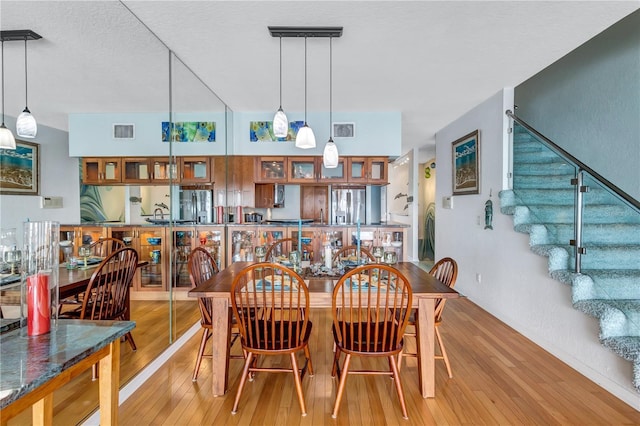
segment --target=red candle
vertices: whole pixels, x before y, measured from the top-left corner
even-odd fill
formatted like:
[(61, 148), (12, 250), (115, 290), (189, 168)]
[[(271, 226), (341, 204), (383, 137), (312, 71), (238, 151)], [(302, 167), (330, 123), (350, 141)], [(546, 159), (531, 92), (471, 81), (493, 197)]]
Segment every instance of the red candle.
[(27, 295), (28, 335), (32, 336), (46, 333), (50, 331), (50, 302), (49, 279), (48, 274), (39, 273), (27, 277)]

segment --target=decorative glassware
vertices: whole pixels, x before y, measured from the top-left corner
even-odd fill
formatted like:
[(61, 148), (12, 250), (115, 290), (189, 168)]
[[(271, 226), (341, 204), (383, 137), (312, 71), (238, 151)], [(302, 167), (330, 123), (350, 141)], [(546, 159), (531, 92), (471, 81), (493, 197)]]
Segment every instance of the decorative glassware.
[(298, 268), (298, 267), (300, 263), (300, 252), (296, 250), (292, 250), (289, 254), (289, 260), (292, 265), (293, 269)]
[(396, 264), (397, 262), (397, 253), (394, 251), (388, 251), (384, 252), (384, 263), (391, 265)]
[(84, 245), (78, 248), (78, 253), (79, 257), (83, 258), (84, 266), (86, 269), (87, 267), (87, 261), (89, 256), (90, 258), (91, 254), (91, 250), (89, 245)]
[(372, 254), (376, 260), (376, 263), (380, 263), (382, 258), (384, 255), (384, 247), (380, 246), (374, 246), (372, 249)]
[(266, 246), (262, 245), (259, 245), (255, 247), (255, 255), (258, 262), (264, 262), (265, 260), (266, 250), (267, 252)]
[(8, 273), (15, 274), (16, 264), (20, 264), (20, 259), (19, 250), (17, 249), (16, 228), (6, 228), (0, 230), (0, 273)]
[(59, 222), (43, 221), (40, 222), (25, 222), (23, 227), (24, 231), (22, 258), (22, 290), (21, 317), (25, 318), (24, 311), (26, 307), (28, 335), (37, 335), (50, 332), (51, 320), (57, 321), (59, 291), (58, 287), (59, 261)]

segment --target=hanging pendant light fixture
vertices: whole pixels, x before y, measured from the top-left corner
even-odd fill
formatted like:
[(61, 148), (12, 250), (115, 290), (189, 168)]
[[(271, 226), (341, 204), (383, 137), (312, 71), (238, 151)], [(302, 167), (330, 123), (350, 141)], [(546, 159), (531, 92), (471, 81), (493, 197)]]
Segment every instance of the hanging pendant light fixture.
[(329, 120), (329, 139), (324, 148), (323, 155), (323, 164), (325, 168), (337, 168), (339, 161), (339, 155), (337, 147), (332, 138), (332, 39), (330, 36), (330, 97)]
[(24, 54), (25, 62), (25, 107), (21, 114), (18, 117), (16, 123), (16, 132), (19, 137), (34, 138), (37, 134), (37, 123), (30, 111), (27, 105), (27, 90), (28, 86), (27, 81), (28, 77), (27, 66), (27, 42), (28, 38), (25, 34), (24, 40), (25, 46), (25, 56)]
[(4, 88), (4, 39), (1, 42), (1, 52), (2, 68), (1, 72), (2, 86), (2, 122), (0, 126), (0, 149), (16, 149), (16, 144), (15, 139), (11, 131), (5, 126), (4, 119), (4, 97), (5, 93)]
[(305, 93), (304, 97), (305, 101), (305, 110), (304, 125), (299, 130), (296, 137), (295, 146), (298, 148), (305, 149), (316, 148), (316, 143), (315, 136), (312, 129), (308, 126), (307, 119), (307, 38), (305, 35)]
[(274, 135), (279, 138), (283, 138), (287, 136), (288, 132), (288, 121), (287, 117), (282, 108), (282, 37), (279, 37), (280, 41), (280, 69), (279, 73), (280, 77), (280, 99), (279, 108), (276, 113), (273, 120), (273, 125)]

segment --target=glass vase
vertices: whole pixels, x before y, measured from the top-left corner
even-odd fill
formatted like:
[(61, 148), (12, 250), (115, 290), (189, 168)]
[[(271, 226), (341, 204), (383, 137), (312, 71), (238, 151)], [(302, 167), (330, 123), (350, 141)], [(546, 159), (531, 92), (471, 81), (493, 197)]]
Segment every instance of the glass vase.
[(50, 331), (52, 320), (55, 326), (58, 318), (59, 278), (59, 223), (51, 221), (37, 221), (23, 223), (23, 244), (21, 273), (22, 271), (22, 290), (21, 317), (26, 319), (28, 336), (44, 334)]

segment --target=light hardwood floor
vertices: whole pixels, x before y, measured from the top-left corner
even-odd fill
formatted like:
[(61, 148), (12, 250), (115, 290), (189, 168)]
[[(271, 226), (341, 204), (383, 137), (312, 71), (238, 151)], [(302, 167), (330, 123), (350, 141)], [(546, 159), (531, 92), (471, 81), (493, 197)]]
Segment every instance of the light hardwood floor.
[[(230, 360), (230, 390), (224, 397), (212, 398), (210, 386), (210, 367), (205, 359), (197, 384), (190, 381), (200, 335), (196, 336), (120, 407), (120, 423), (124, 425), (334, 425), (420, 425), (443, 424), (504, 425), (515, 424), (538, 425), (609, 425), (640, 424), (640, 413), (613, 396), (466, 299), (448, 301), (441, 330), (447, 347), (453, 371), (453, 379), (448, 378), (444, 364), (439, 361), (436, 366), (436, 399), (423, 399), (418, 392), (416, 359), (407, 358), (401, 372), (410, 420), (403, 420), (391, 379), (380, 376), (349, 376), (339, 416), (334, 420), (331, 416), (336, 390), (336, 381), (330, 377), (332, 355), (331, 318), (327, 310), (312, 310), (313, 331), (310, 343), (315, 373), (314, 377), (305, 376), (303, 383), (308, 415), (301, 418), (292, 377), (286, 374), (258, 374), (253, 382), (247, 383), (237, 415), (230, 414), (241, 365), (241, 360)], [(284, 358), (273, 362), (286, 364), (289, 359)]]
[[(135, 353), (125, 341), (121, 345), (121, 356), (120, 381), (122, 386), (128, 382), (148, 364), (161, 354), (169, 346), (169, 301), (131, 301), (131, 318), (136, 321), (137, 326), (132, 333), (138, 349)], [(54, 393), (54, 425), (74, 425), (79, 423), (96, 409), (98, 405), (98, 381), (91, 381), (91, 368)], [(180, 336), (200, 318), (196, 299), (185, 301), (174, 301), (176, 336)], [(31, 424), (31, 410), (25, 410), (18, 416), (8, 422), (9, 426)]]

